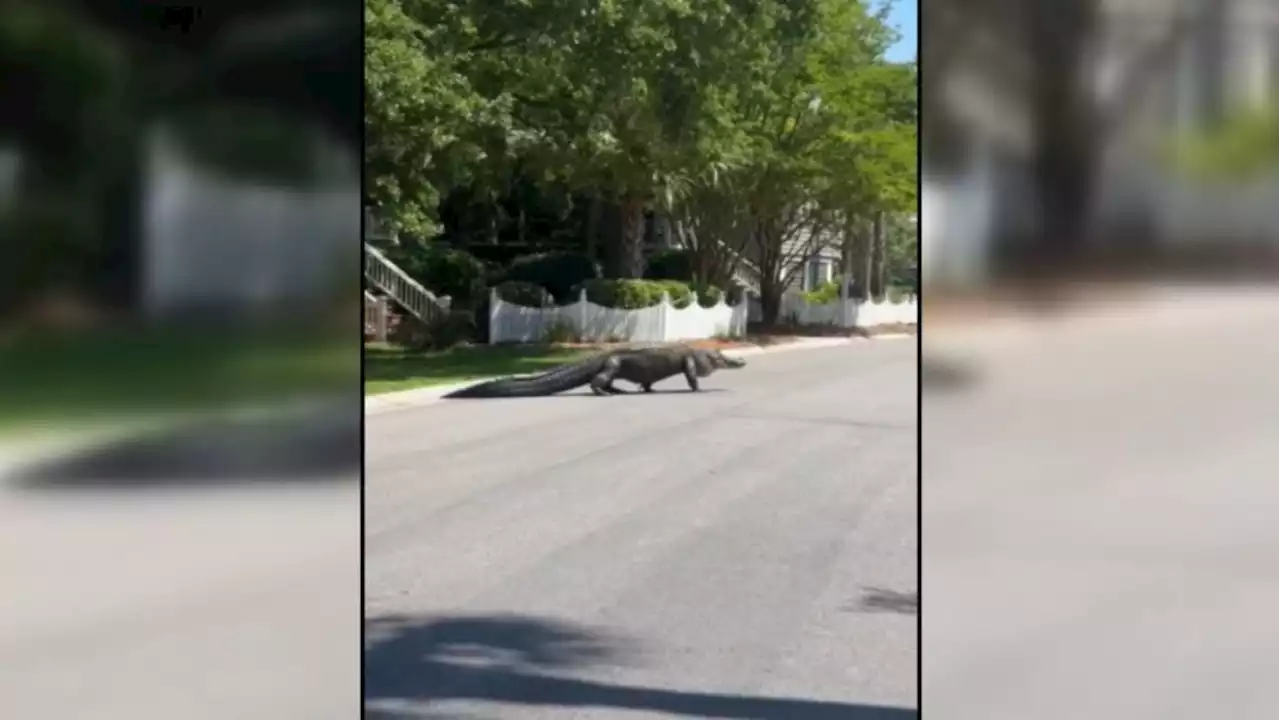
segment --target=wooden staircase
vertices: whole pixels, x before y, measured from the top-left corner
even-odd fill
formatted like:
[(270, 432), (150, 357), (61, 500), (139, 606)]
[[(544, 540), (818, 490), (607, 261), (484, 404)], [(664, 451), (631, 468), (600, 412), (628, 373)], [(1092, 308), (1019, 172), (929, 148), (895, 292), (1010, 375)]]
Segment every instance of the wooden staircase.
[(432, 325), (447, 317), (449, 313), (449, 297), (440, 297), (425, 288), (375, 247), (365, 242), (365, 278), (377, 292), (365, 291), (365, 315), (366, 335), (370, 330), (371, 321), (379, 331), (385, 331), (385, 325), (393, 321), (389, 301), (393, 301), (405, 311), (425, 324)]

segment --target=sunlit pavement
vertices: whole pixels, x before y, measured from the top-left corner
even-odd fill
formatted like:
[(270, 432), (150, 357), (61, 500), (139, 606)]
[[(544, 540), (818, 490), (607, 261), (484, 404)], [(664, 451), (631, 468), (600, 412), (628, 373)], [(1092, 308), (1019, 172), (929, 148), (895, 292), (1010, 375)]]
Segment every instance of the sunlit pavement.
[(925, 393), (923, 416), (923, 587), (925, 592), (923, 713), (945, 719), (1126, 717), (1130, 718), (1273, 718), (1277, 716), (1277, 334), (1276, 290), (1202, 289), (1154, 291), (1140, 302), (1103, 304), (1048, 320), (958, 324), (935, 333), (925, 322), (925, 356), (969, 367), (972, 381), (949, 392)]
[(367, 708), (376, 717), (591, 718), (791, 718), (889, 720), (914, 718), (917, 690), (916, 343), (909, 339), (852, 343), (836, 348), (754, 356), (743, 370), (719, 372), (703, 381), (704, 393), (689, 393), (679, 377), (661, 385), (654, 394), (599, 398), (585, 392), (549, 398), (448, 402), (368, 417), (366, 458)]
[(9, 465), (0, 471), (0, 570), (6, 590), (0, 594), (0, 717), (171, 719), (238, 718), (267, 720), (359, 717), (360, 594), (358, 447), (357, 415), (348, 413), (308, 424), (294, 418), (236, 427), (171, 427), (172, 434), (138, 436), (141, 426), (106, 435), (65, 437), (44, 445), (10, 445)]

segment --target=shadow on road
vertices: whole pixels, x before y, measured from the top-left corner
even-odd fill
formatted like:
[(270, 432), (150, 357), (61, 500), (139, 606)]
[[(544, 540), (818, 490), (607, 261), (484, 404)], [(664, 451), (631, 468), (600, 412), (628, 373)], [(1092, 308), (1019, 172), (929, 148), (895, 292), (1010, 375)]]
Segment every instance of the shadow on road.
[(11, 475), (16, 487), (31, 491), (90, 489), (138, 489), (219, 484), (352, 480), (361, 469), (361, 440), (360, 417), (356, 412), (326, 411), (305, 418), (203, 421), (110, 441), (92, 447), (38, 462)]
[(919, 597), (917, 592), (905, 593), (879, 588), (866, 587), (855, 609), (865, 612), (884, 612), (914, 615), (919, 613)]
[(637, 397), (674, 395), (713, 394), (728, 392), (723, 388), (702, 388), (698, 391), (692, 391), (687, 388), (656, 388), (647, 394), (641, 390), (628, 388), (612, 396), (599, 396), (589, 390), (569, 392), (548, 396), (535, 396), (527, 398), (502, 398), (498, 397), (486, 398), (473, 398), (444, 396), (445, 399), (456, 402), (461, 401), (472, 403), (488, 401), (493, 402), (501, 401), (508, 402), (525, 399), (533, 399), (542, 400), (547, 398), (568, 399), (581, 399), (585, 398), (595, 400), (611, 397)]
[(976, 369), (952, 359), (944, 358), (931, 354), (927, 357), (922, 357), (920, 367), (920, 380), (921, 388), (926, 391), (955, 392), (967, 390), (973, 387), (979, 380)]
[(694, 692), (618, 684), (559, 676), (550, 673), (609, 662), (617, 664), (635, 656), (635, 643), (603, 633), (550, 620), (518, 616), (442, 617), (412, 618), (394, 615), (365, 621), (365, 716), (381, 718), (422, 718), (422, 713), (391, 709), (412, 706), (428, 714), (431, 702), (469, 701), (566, 708), (598, 708), (665, 713), (672, 716), (745, 720), (907, 720), (919, 717), (916, 710), (849, 703)]

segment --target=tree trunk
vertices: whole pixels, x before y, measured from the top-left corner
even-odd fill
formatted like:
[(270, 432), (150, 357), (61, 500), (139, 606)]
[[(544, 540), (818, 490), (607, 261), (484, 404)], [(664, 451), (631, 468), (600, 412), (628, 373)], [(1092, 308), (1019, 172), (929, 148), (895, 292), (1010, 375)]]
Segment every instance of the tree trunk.
[(855, 267), (855, 248), (856, 236), (852, 228), (852, 223), (846, 221), (842, 229), (841, 253), (840, 257), (842, 284), (846, 287), (854, 277)]
[(881, 298), (885, 296), (886, 266), (886, 238), (884, 217), (882, 212), (877, 212), (874, 217), (873, 224), (870, 265), (871, 265), (870, 293), (872, 297)]
[(679, 245), (683, 250), (688, 258), (690, 273), (696, 282), (705, 282), (708, 275), (710, 262), (704, 250), (702, 237), (693, 237), (693, 232), (682, 216), (671, 220), (669, 227), (676, 237), (676, 242), (671, 243), (672, 246)]
[(1029, 3), (1026, 11), (1031, 22), (1026, 35), (1033, 53), (1032, 111), (1035, 153), (1032, 163), (1032, 179), (1039, 219), (1038, 237), (1023, 265), (1037, 291), (1049, 289), (1048, 284), (1067, 269), (1067, 265), (1078, 258), (1085, 242), (1092, 209), (1092, 195), (1098, 163), (1099, 144), (1097, 115), (1092, 97), (1082, 80), (1089, 42), (1097, 31), (1097, 11), (1092, 2)]
[(762, 324), (767, 327), (773, 327), (779, 324), (783, 292), (782, 284), (776, 281), (761, 283), (760, 305), (761, 305)]
[(645, 268), (644, 247), (643, 243), (645, 231), (644, 202), (635, 194), (627, 194), (622, 199), (619, 209), (619, 233), (612, 276), (619, 278), (628, 278), (635, 279), (642, 278)]
[(483, 203), (478, 203), (477, 210), (480, 215), (484, 242), (489, 245), (499, 245), (499, 205), (498, 200), (493, 193), (486, 193)]
[(99, 210), (103, 225), (103, 249), (96, 290), (107, 306), (122, 310), (138, 310), (144, 298), (143, 290), (145, 263), (145, 228), (143, 222), (143, 207), (147, 144), (139, 129), (130, 128), (116, 137), (115, 160), (107, 168), (108, 177), (98, 194)]
[(872, 252), (872, 229), (864, 227), (857, 240), (855, 257), (857, 270), (856, 279), (858, 301), (866, 301), (871, 297), (870, 287), (873, 275)]
[(590, 197), (585, 225), (584, 253), (594, 261), (599, 262), (599, 229), (603, 206), (601, 198), (598, 192), (593, 191)]
[(672, 224), (670, 216), (665, 213), (655, 213), (654, 218), (654, 231), (655, 239), (664, 250), (671, 249), (673, 245), (671, 228)]

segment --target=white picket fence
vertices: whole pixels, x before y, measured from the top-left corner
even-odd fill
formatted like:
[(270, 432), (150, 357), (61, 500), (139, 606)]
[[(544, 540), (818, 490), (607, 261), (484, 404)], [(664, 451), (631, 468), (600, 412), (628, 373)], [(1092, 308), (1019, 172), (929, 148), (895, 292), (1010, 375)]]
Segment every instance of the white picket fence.
[[(919, 305), (916, 296), (896, 303), (889, 300), (861, 302), (855, 299), (838, 300), (822, 304), (810, 304), (799, 293), (789, 293), (783, 296), (779, 320), (809, 326), (833, 326), (849, 328), (863, 328), (888, 324), (919, 324)], [(748, 318), (753, 322), (761, 319), (759, 301), (752, 299)]]
[(543, 342), (554, 328), (567, 326), (575, 337), (584, 342), (603, 342), (612, 341), (657, 343), (745, 335), (749, 308), (745, 302), (737, 306), (728, 306), (722, 299), (712, 307), (702, 307), (695, 302), (684, 308), (676, 308), (665, 293), (658, 305), (640, 309), (620, 309), (604, 307), (590, 302), (583, 290), (577, 302), (565, 306), (543, 307), (527, 307), (503, 301), (495, 291), (491, 291), (489, 326), (489, 344)]

